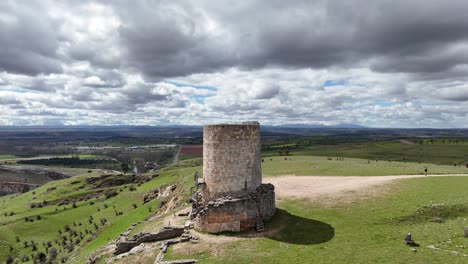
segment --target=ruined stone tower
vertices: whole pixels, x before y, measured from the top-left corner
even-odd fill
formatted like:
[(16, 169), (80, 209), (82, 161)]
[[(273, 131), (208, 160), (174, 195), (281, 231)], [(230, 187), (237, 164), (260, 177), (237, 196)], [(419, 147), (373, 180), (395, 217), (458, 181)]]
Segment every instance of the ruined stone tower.
[(274, 187), (270, 184), (262, 184), (261, 163), (260, 129), (257, 121), (238, 124), (230, 124), (208, 125), (204, 127), (203, 149), (203, 178), (198, 180), (198, 189), (193, 198), (193, 208), (192, 217), (196, 228), (206, 232), (215, 233), (226, 231), (240, 231), (255, 228), (259, 230), (263, 230), (263, 223), (271, 218), (275, 211)]

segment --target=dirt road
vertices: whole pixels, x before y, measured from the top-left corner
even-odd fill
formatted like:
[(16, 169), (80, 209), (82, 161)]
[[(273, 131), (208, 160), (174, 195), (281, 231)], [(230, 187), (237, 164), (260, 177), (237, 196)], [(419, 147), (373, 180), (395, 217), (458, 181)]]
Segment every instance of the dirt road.
[(318, 198), (324, 196), (341, 196), (347, 192), (364, 191), (370, 187), (383, 185), (394, 180), (401, 179), (427, 177), (460, 176), (468, 176), (468, 174), (448, 174), (446, 175), (431, 175), (427, 176), (421, 175), (380, 176), (290, 176), (268, 177), (263, 178), (263, 183), (272, 183), (275, 187), (275, 192), (278, 197), (291, 198)]

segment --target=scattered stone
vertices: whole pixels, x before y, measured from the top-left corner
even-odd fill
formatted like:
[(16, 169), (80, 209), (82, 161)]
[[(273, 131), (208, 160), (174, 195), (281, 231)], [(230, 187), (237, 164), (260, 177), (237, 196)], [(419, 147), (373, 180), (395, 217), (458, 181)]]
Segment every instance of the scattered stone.
[(414, 248), (411, 248), (412, 253), (413, 252), (417, 252), (418, 251)]
[(182, 217), (187, 216), (191, 213), (188, 211), (186, 212), (178, 213), (178, 215), (176, 216)]
[(445, 220), (444, 219), (440, 217), (437, 217), (433, 219), (432, 218), (431, 222), (440, 223), (444, 223)]
[(143, 243), (148, 242), (154, 242), (175, 237), (182, 235), (184, 228), (182, 227), (165, 227), (156, 233), (139, 233), (135, 235), (130, 239), (127, 240), (125, 237), (120, 237), (117, 243), (116, 248), (114, 254), (117, 255), (130, 251), (133, 248)]

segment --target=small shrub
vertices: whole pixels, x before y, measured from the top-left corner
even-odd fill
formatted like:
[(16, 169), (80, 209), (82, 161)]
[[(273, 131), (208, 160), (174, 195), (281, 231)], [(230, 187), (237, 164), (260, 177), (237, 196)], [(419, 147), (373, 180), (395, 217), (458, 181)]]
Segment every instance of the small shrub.
[(7, 264), (13, 264), (14, 262), (14, 258), (12, 256), (8, 256), (5, 262)]
[(45, 263), (47, 259), (47, 255), (45, 253), (41, 252), (38, 254), (39, 263)]
[(31, 241), (31, 245), (32, 251), (37, 251), (37, 246), (34, 241)]
[(56, 248), (52, 247), (49, 250), (49, 256), (50, 260), (55, 260), (58, 254), (58, 250)]
[(118, 195), (118, 192), (115, 190), (109, 190), (111, 191), (107, 191), (105, 194), (106, 199), (108, 199), (117, 195)]
[(73, 208), (77, 208), (77, 207), (76, 203), (73, 203), (72, 206)]
[(464, 227), (464, 236), (468, 238), (468, 227)]
[(137, 188), (133, 185), (130, 185), (129, 188), (130, 191), (135, 191), (136, 189)]
[(138, 207), (134, 202), (132, 205), (135, 210), (137, 207)]
[(42, 219), (41, 215), (37, 215), (36, 220), (41, 220)]

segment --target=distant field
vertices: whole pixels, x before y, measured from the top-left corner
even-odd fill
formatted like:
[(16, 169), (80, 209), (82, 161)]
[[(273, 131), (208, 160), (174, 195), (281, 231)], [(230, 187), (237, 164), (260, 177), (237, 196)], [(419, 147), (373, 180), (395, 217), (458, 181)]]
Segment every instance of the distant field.
[(450, 165), (457, 164), (465, 166), (468, 164), (468, 141), (458, 139), (422, 140), (404, 139), (406, 140), (370, 141), (357, 140), (351, 141), (342, 140), (336, 141), (325, 139), (316, 139), (310, 140), (292, 138), (277, 143), (271, 142), (263, 146), (263, 156), (278, 155), (280, 151), (284, 151), (288, 149), (291, 155), (301, 155), (341, 157), (401, 161), (442, 164)]
[(391, 175), (418, 174), (424, 174), (424, 166), (428, 166), (428, 174), (455, 174), (464, 173), (468, 174), (468, 168), (459, 166), (442, 165), (422, 163), (406, 162), (366, 160), (366, 159), (345, 158), (341, 159), (334, 157), (308, 156), (276, 156), (272, 157), (263, 157), (262, 168), (263, 175), (273, 176), (284, 175), (312, 175), (335, 176), (368, 176)]
[(3, 159), (12, 159), (17, 157), (14, 155), (1, 154), (0, 156), (0, 160)]
[(180, 155), (187, 156), (192, 156), (199, 157), (203, 156), (203, 145), (181, 145)]
[(93, 159), (97, 157), (96, 155), (88, 154), (81, 154), (83, 155), (78, 155), (78, 158), (81, 159)]

